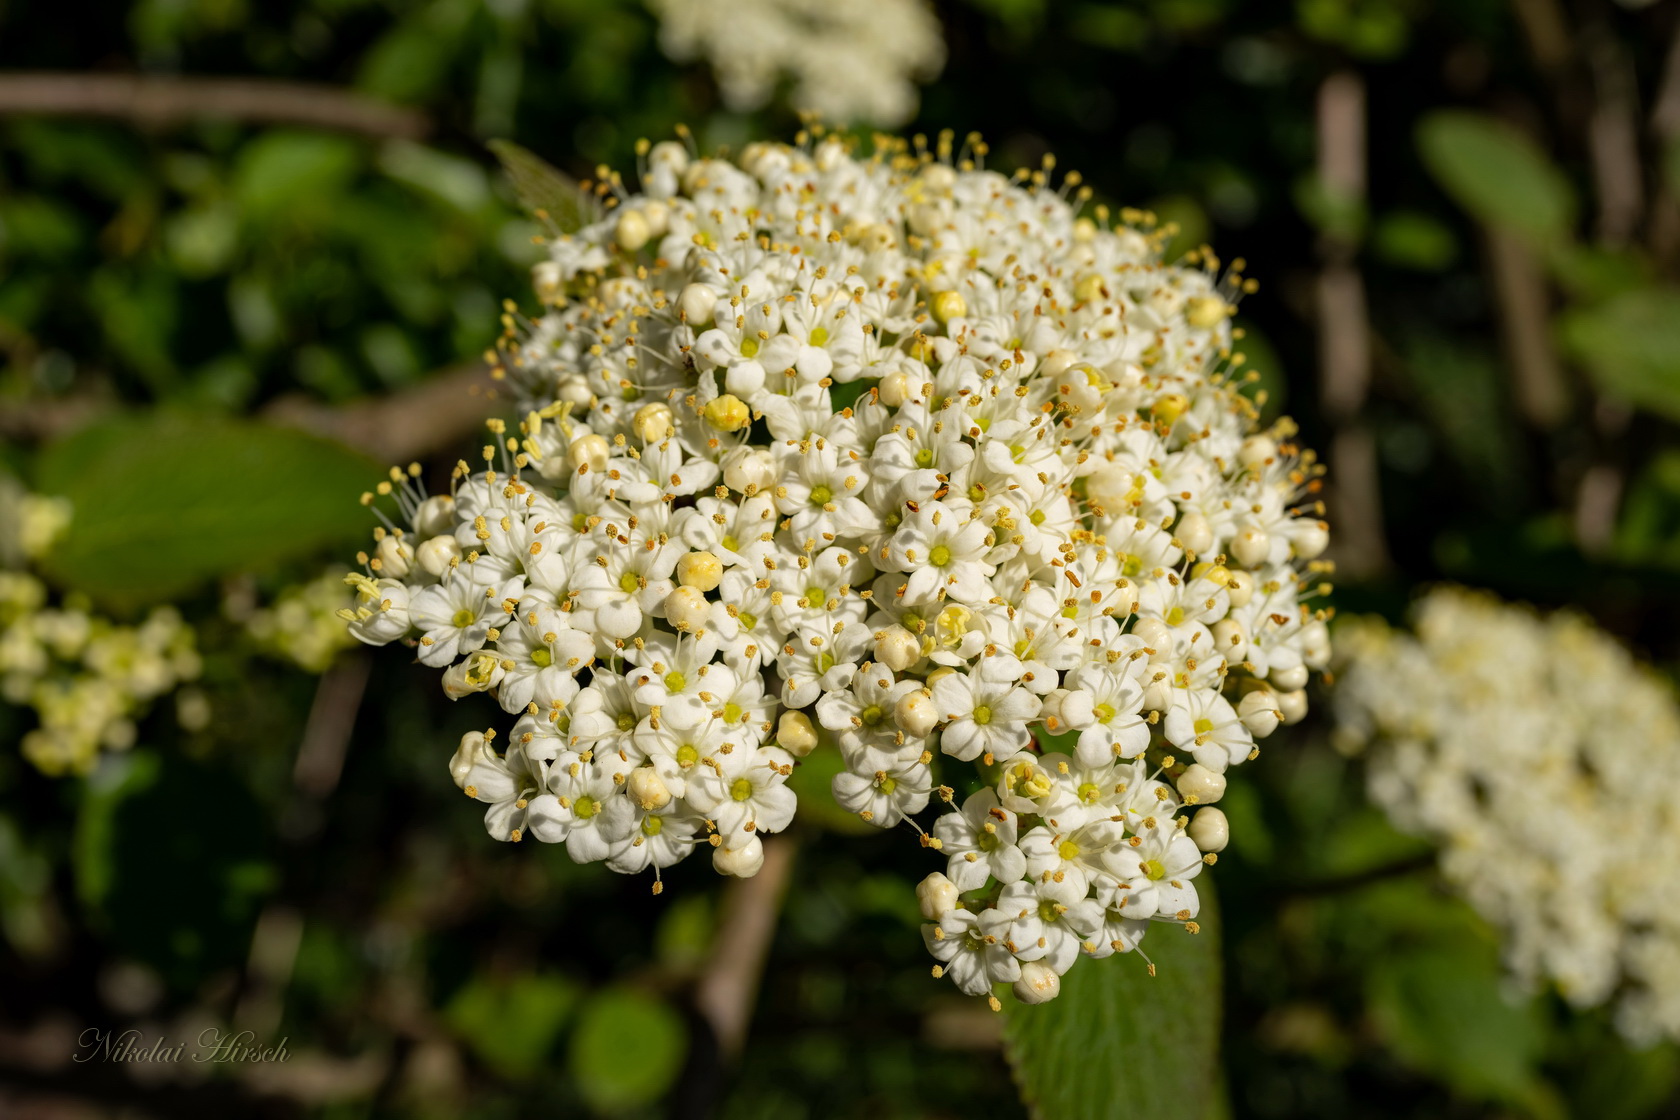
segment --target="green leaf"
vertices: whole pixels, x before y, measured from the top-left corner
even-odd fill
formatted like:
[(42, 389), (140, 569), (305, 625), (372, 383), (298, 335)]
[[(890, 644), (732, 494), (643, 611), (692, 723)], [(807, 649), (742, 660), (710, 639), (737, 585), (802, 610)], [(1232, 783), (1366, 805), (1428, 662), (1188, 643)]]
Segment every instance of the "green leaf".
[(240, 149), (233, 177), (233, 194), (244, 216), (259, 224), (287, 212), (329, 213), (335, 198), (358, 172), (363, 150), (354, 140), (341, 136), (295, 130), (278, 130), (263, 133)]
[(1407, 1065), (1440, 1078), (1464, 1095), (1517, 1102), (1533, 1100), (1536, 1093), (1536, 1070), (1545, 1042), (1544, 1024), (1531, 1004), (1512, 1002), (1504, 991), (1503, 976), (1491, 946), (1455, 941), (1382, 957), (1369, 976), (1367, 998), (1373, 1019), (1394, 1053)]
[(1657, 288), (1632, 290), (1599, 305), (1574, 309), (1561, 316), (1558, 329), (1565, 350), (1588, 370), (1600, 388), (1642, 408), (1680, 420), (1680, 290)]
[(370, 515), (355, 499), (379, 473), (375, 464), (346, 447), (293, 430), (222, 418), (154, 414), (118, 418), (96, 424), (46, 448), (37, 464), (36, 490), (70, 499), (76, 512), (67, 535), (44, 560), (45, 573), (56, 582), (109, 602), (129, 605), (171, 597), (223, 573), (263, 570), (350, 543), (371, 527)]
[(490, 140), (487, 145), (500, 162), (511, 180), (521, 205), (535, 217), (545, 216), (562, 232), (573, 232), (598, 218), (598, 208), (593, 198), (573, 179), (527, 149), (508, 140)]
[(800, 822), (825, 830), (847, 835), (864, 835), (879, 834), (879, 829), (840, 807), (834, 800), (831, 790), (832, 779), (845, 768), (837, 747), (825, 742), (796, 764), (787, 784), (798, 798)]
[(1413, 211), (1400, 210), (1386, 213), (1378, 219), (1373, 232), (1373, 248), (1379, 259), (1396, 266), (1425, 271), (1439, 271), (1451, 265), (1457, 257), (1458, 246), (1451, 230), (1445, 225), (1429, 215)]
[(1141, 945), (1157, 966), (1154, 978), (1137, 952), (1097, 961), (1082, 959), (1063, 977), (1061, 995), (1051, 1002), (1034, 1006), (1008, 1003), (1005, 1031), (1009, 1057), (1024, 1099), (1036, 1120), (1105, 1120), (1117, 1114), (1117, 1102), (1124, 1101), (1126, 1114), (1163, 1115), (1201, 1120), (1219, 1108), (1216, 1086), (1221, 987), (1217, 908), (1211, 889), (1202, 889), (1201, 933), (1191, 935), (1167, 923), (1153, 926)]
[(524, 1079), (539, 1071), (554, 1048), (561, 1031), (577, 1003), (580, 994), (578, 983), (552, 971), (502, 978), (475, 977), (451, 999), (443, 1015), (488, 1069), (509, 1080)]
[(586, 1101), (600, 1112), (617, 1112), (655, 1102), (668, 1091), (680, 1071), (687, 1047), (687, 1035), (679, 1014), (664, 1002), (630, 988), (618, 987), (604, 990), (586, 1003), (571, 1039), (567, 1064)]
[(1481, 222), (1516, 232), (1538, 243), (1564, 239), (1573, 225), (1576, 203), (1570, 183), (1533, 142), (1510, 125), (1490, 116), (1466, 111), (1448, 110), (1429, 114), (1418, 127), (1417, 142), (1423, 161), (1449, 195)]

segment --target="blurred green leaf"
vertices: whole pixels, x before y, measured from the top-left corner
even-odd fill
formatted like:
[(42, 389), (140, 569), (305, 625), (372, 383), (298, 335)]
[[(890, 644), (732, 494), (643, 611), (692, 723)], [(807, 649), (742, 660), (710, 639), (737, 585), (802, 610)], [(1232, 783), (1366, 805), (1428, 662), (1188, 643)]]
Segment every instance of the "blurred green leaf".
[(130, 604), (179, 594), (216, 575), (263, 570), (350, 542), (371, 527), (370, 516), (355, 498), (379, 472), (373, 463), (341, 445), (292, 430), (224, 418), (153, 414), (112, 419), (86, 428), (46, 448), (37, 464), (36, 489), (70, 499), (76, 512), (67, 535), (44, 561), (45, 572), (56, 582), (104, 600)]
[(1385, 213), (1377, 220), (1373, 232), (1373, 249), (1380, 260), (1397, 266), (1425, 271), (1438, 271), (1451, 265), (1458, 256), (1458, 245), (1453, 233), (1446, 225), (1423, 213), (1402, 210)]
[(504, 1078), (518, 1081), (542, 1070), (581, 994), (578, 983), (557, 972), (546, 971), (509, 977), (475, 977), (455, 995), (444, 1010), (444, 1018), (486, 1066)]
[(1303, 215), (1314, 227), (1340, 241), (1356, 243), (1363, 237), (1368, 217), (1362, 198), (1330, 189), (1317, 175), (1309, 174), (1297, 178), (1293, 194), (1296, 205)]
[(1157, 968), (1152, 978), (1137, 952), (1097, 961), (1081, 960), (1062, 979), (1061, 995), (1049, 1003), (1031, 1006), (1008, 1002), (1005, 1030), (1009, 1056), (1025, 1101), (1037, 1120), (1109, 1120), (1123, 1100), (1126, 1114), (1170, 1116), (1201, 1120), (1216, 1110), (1221, 977), (1217, 905), (1205, 878), (1202, 885), (1201, 933), (1191, 935), (1166, 923), (1154, 926), (1142, 944)]
[(1564, 347), (1573, 359), (1583, 364), (1603, 391), (1624, 398), (1636, 406), (1680, 420), (1680, 291), (1664, 288), (1630, 290), (1600, 305), (1569, 310), (1560, 318), (1558, 329)]
[(511, 180), (521, 205), (533, 215), (544, 215), (563, 232), (574, 232), (596, 217), (596, 204), (577, 182), (530, 151), (508, 140), (490, 140), (487, 145), (497, 157)]
[(123, 953), (153, 964), (180, 983), (191, 983), (210, 969), (236, 963), (245, 957), (258, 903), (275, 885), (275, 870), (266, 858), (265, 815), (246, 788), (223, 772), (177, 757), (140, 750), (108, 760), (88, 783), (77, 821), (73, 864), (79, 898)]
[(369, 92), (400, 101), (418, 101), (435, 92), (442, 83), (466, 42), (463, 33), (476, 8), (470, 0), (435, 0), (417, 14), (398, 22), (364, 55), (356, 84)]
[(1553, 275), (1570, 294), (1581, 300), (1591, 302), (1601, 301), (1646, 285), (1650, 281), (1651, 271), (1648, 260), (1637, 252), (1610, 247), (1575, 245), (1560, 245), (1548, 256), (1547, 263)]
[(840, 807), (834, 800), (831, 790), (832, 779), (845, 768), (838, 750), (831, 744), (825, 743), (797, 762), (787, 785), (798, 797), (800, 822), (825, 830), (850, 835), (869, 835), (878, 833), (879, 829)]
[(1425, 164), (1449, 195), (1479, 221), (1519, 233), (1539, 244), (1561, 239), (1568, 234), (1574, 220), (1576, 202), (1569, 182), (1537, 145), (1511, 125), (1488, 115), (1458, 110), (1442, 110), (1426, 115), (1417, 129), (1417, 144)]
[(1407, 16), (1401, 5), (1393, 0), (1296, 0), (1296, 16), (1301, 29), (1309, 36), (1341, 47), (1356, 56), (1378, 59), (1393, 57), (1405, 48), (1409, 31)]
[(568, 1068), (588, 1103), (601, 1112), (617, 1112), (655, 1102), (669, 1090), (682, 1066), (688, 1042), (682, 1018), (666, 1002), (626, 987), (610, 987), (591, 997), (584, 1006), (569, 1045)]
[(334, 199), (358, 172), (363, 150), (354, 140), (338, 135), (290, 130), (279, 130), (262, 133), (240, 150), (234, 171), (233, 194), (245, 218), (260, 225), (287, 211), (329, 213)]
[(1375, 963), (1369, 978), (1367, 996), (1372, 1016), (1392, 1049), (1408, 1065), (1442, 1079), (1467, 1096), (1530, 1103), (1538, 1097), (1537, 1068), (1544, 1043), (1544, 1023), (1530, 1004), (1513, 1002), (1504, 991), (1504, 977), (1491, 946), (1455, 942), (1388, 955)]

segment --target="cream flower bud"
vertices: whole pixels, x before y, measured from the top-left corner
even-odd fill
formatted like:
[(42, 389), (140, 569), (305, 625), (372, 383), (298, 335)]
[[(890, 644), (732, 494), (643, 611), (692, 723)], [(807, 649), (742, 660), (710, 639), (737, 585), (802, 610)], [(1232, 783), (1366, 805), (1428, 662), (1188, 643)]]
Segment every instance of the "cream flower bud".
[(731, 454), (723, 463), (723, 477), (726, 485), (741, 493), (752, 494), (770, 489), (776, 483), (777, 471), (773, 457), (768, 450), (742, 448)]
[(1214, 642), (1214, 651), (1232, 665), (1246, 660), (1248, 653), (1247, 635), (1242, 625), (1234, 619), (1227, 618), (1215, 623), (1211, 629)]
[(614, 238), (620, 249), (628, 253), (635, 253), (646, 245), (651, 235), (651, 231), (648, 221), (638, 209), (624, 209), (620, 214), (615, 227)]
[(1186, 300), (1185, 317), (1190, 326), (1197, 329), (1208, 329), (1222, 321), (1231, 310), (1230, 306), (1221, 298), (1213, 296), (1199, 296)]
[(1207, 518), (1200, 513), (1193, 511), (1185, 513), (1181, 518), (1174, 534), (1182, 547), (1188, 552), (1199, 555), (1206, 553), (1212, 549), (1214, 542), (1213, 530)]
[(1303, 660), (1311, 668), (1323, 669), (1330, 662), (1331, 648), (1328, 629), (1324, 622), (1315, 619), (1302, 626), (1300, 643)]
[(703, 413), (706, 420), (714, 429), (724, 432), (734, 432), (747, 427), (751, 422), (751, 413), (747, 405), (733, 394), (723, 394), (713, 399), (704, 406)]
[(755, 835), (738, 848), (732, 850), (720, 844), (713, 851), (713, 867), (721, 874), (743, 878), (749, 878), (757, 874), (764, 862), (762, 841)]
[(902, 406), (912, 395), (913, 388), (911, 378), (902, 371), (893, 371), (881, 379), (878, 389), (880, 402), (894, 408)]
[(699, 283), (691, 283), (684, 288), (678, 299), (678, 309), (689, 326), (697, 329), (712, 321), (716, 304), (719, 298), (718, 293), (707, 285)]
[(1289, 692), (1304, 688), (1309, 678), (1309, 670), (1303, 663), (1283, 668), (1273, 668), (1268, 676), (1269, 682), (1280, 691)]
[(610, 447), (605, 439), (599, 435), (589, 434), (572, 441), (568, 448), (567, 454), (568, 460), (576, 470), (581, 472), (585, 470), (599, 471), (604, 469), (610, 456)]
[(1163, 674), (1160, 678), (1145, 683), (1143, 698), (1143, 709), (1147, 711), (1168, 711), (1172, 702), (1172, 693), (1171, 680)]
[(918, 689), (900, 698), (894, 709), (894, 721), (909, 736), (924, 737), (930, 734), (939, 721), (937, 708), (928, 689)]
[(647, 200), (639, 207), (647, 223), (649, 233), (651, 237), (661, 237), (669, 230), (669, 208), (665, 203), (657, 200)]
[(703, 593), (713, 591), (721, 581), (723, 573), (722, 562), (710, 551), (695, 551), (686, 554), (679, 559), (676, 568), (678, 582), (683, 586)]
[(379, 562), (378, 574), (389, 578), (402, 579), (409, 574), (414, 558), (413, 549), (404, 541), (399, 539), (394, 535), (387, 535), (379, 541), (375, 551)]
[(645, 811), (654, 811), (662, 808), (671, 801), (671, 793), (652, 765), (644, 765), (633, 770), (626, 780), (626, 790), (633, 803)]
[(1121, 618), (1127, 617), (1135, 611), (1138, 599), (1137, 586), (1128, 579), (1122, 578), (1117, 583), (1114, 594), (1115, 603), (1114, 608), (1114, 617)]
[(663, 601), (662, 607), (665, 617), (678, 632), (695, 632), (703, 630), (710, 614), (710, 605), (701, 591), (689, 586), (679, 586), (670, 592)]
[(654, 443), (664, 440), (674, 434), (674, 425), (672, 412), (668, 406), (661, 402), (656, 402), (644, 406), (635, 413), (632, 422), (632, 427), (638, 437), (648, 443)]
[(1045, 357), (1040, 367), (1040, 374), (1052, 379), (1058, 378), (1078, 362), (1078, 357), (1071, 351), (1064, 349), (1056, 349), (1049, 352)]
[(594, 402), (595, 396), (586, 379), (581, 376), (567, 376), (560, 379), (556, 387), (556, 401), (570, 404), (577, 410), (588, 409)]
[(1221, 799), (1227, 789), (1227, 780), (1223, 775), (1208, 769), (1199, 763), (1192, 763), (1177, 780), (1176, 785), (1181, 796), (1187, 799), (1193, 798), (1197, 804), (1210, 804)]
[(942, 873), (935, 872), (926, 876), (916, 887), (916, 894), (923, 918), (936, 923), (957, 906), (959, 895), (957, 887)]
[(960, 292), (949, 290), (935, 293), (929, 301), (929, 308), (935, 319), (942, 325), (967, 314), (966, 301)]
[(564, 293), (564, 281), (562, 271), (558, 263), (551, 260), (543, 260), (534, 265), (532, 269), (533, 286), (541, 303), (552, 304), (559, 302)]
[(1238, 458), (1244, 467), (1257, 468), (1274, 459), (1278, 452), (1276, 443), (1265, 435), (1255, 435), (1247, 438), (1240, 447)]
[(1162, 661), (1171, 658), (1174, 643), (1171, 629), (1161, 619), (1153, 617), (1138, 618), (1131, 632), (1145, 643), (1145, 647), (1153, 651), (1151, 661)]
[(1277, 694), (1268, 689), (1257, 689), (1243, 697), (1238, 706), (1238, 714), (1245, 727), (1257, 738), (1269, 736), (1278, 726), (1281, 716)]
[(462, 556), (462, 548), (457, 538), (449, 534), (444, 534), (425, 540), (415, 551), (416, 560), (420, 567), (434, 578), (441, 578), (454, 562)]
[(1238, 570), (1231, 570), (1225, 584), (1231, 607), (1235, 609), (1246, 605), (1252, 600), (1255, 584), (1254, 578), (1250, 573)]
[(1296, 521), (1291, 527), (1290, 537), (1293, 552), (1299, 559), (1308, 560), (1316, 558), (1324, 552), (1328, 545), (1329, 538), (1328, 529), (1325, 522), (1301, 519)]
[(1292, 725), (1301, 721), (1307, 713), (1308, 707), (1306, 692), (1302, 689), (1278, 694), (1277, 699), (1279, 709), (1282, 714), (1284, 724)]
[(902, 626), (892, 625), (879, 632), (876, 637), (874, 647), (876, 660), (896, 673), (904, 671), (920, 659), (922, 652), (919, 640)]
[(1060, 725), (1056, 730), (1082, 730), (1092, 725), (1095, 720), (1095, 709), (1092, 694), (1084, 689), (1058, 690), (1045, 705), (1046, 718), (1052, 714), (1051, 704), (1055, 701), (1053, 715)]
[(1232, 542), (1231, 550), (1238, 562), (1249, 568), (1254, 568), (1264, 564), (1270, 554), (1270, 536), (1263, 530), (1256, 528), (1249, 528), (1240, 531)]
[(1025, 1004), (1041, 1004), (1054, 999), (1060, 994), (1061, 980), (1060, 975), (1042, 960), (1022, 963), (1020, 978), (1012, 985), (1012, 991), (1017, 1000)]
[(414, 531), (422, 538), (451, 532), (455, 522), (455, 499), (449, 495), (435, 495), (424, 500), (418, 508), (413, 519)]
[(463, 735), (450, 763), (450, 772), (458, 788), (465, 788), (469, 774), (474, 766), (481, 762), (494, 758), (495, 752), (482, 732), (472, 731)]
[(789, 710), (782, 713), (777, 723), (776, 743), (794, 757), (806, 757), (818, 745), (819, 739), (809, 717), (801, 711)]
[(1229, 831), (1228, 820), (1222, 811), (1214, 807), (1206, 807), (1196, 811), (1187, 830), (1190, 839), (1205, 853), (1215, 853), (1225, 850), (1229, 840)]

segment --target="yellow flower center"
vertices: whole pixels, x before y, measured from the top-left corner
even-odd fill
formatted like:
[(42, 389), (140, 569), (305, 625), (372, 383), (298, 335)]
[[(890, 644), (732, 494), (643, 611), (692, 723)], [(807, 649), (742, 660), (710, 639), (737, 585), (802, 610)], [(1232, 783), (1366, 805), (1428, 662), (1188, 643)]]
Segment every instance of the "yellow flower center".
[(929, 560), (934, 566), (942, 568), (950, 564), (952, 557), (951, 549), (944, 545), (937, 545), (930, 551)]
[(737, 802), (744, 802), (752, 796), (754, 789), (751, 782), (748, 778), (742, 777), (737, 779), (730, 785), (730, 797)]

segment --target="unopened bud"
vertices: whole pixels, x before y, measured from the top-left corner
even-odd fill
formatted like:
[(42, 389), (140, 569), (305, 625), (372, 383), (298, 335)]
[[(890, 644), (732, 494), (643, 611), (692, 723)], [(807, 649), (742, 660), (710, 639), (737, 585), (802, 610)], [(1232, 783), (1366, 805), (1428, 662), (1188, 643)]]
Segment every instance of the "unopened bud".
[(1174, 641), (1171, 629), (1158, 617), (1142, 617), (1137, 620), (1133, 627), (1133, 634), (1145, 643), (1145, 647), (1153, 651), (1151, 661), (1163, 661), (1171, 658)]
[(1304, 719), (1308, 709), (1307, 697), (1304, 689), (1277, 694), (1277, 703), (1285, 724), (1292, 725)]
[(711, 322), (719, 296), (714, 290), (705, 284), (691, 283), (685, 287), (678, 299), (678, 307), (690, 327), (697, 329)]
[(721, 874), (743, 878), (749, 878), (757, 874), (764, 864), (762, 841), (754, 834), (738, 848), (732, 849), (720, 844), (713, 850), (713, 867)]
[(769, 451), (761, 448), (757, 449), (740, 448), (726, 459), (723, 465), (723, 477), (726, 485), (737, 492), (754, 493), (770, 489), (776, 481), (777, 473), (773, 458)]
[(1187, 799), (1193, 798), (1197, 804), (1210, 804), (1221, 799), (1227, 787), (1227, 781), (1224, 776), (1209, 769), (1198, 763), (1192, 763), (1179, 777), (1176, 784), (1180, 795)]
[(1238, 458), (1245, 467), (1258, 468), (1275, 458), (1278, 450), (1275, 442), (1265, 435), (1254, 435), (1245, 440), (1239, 451)]
[(1284, 692), (1295, 691), (1304, 688), (1309, 678), (1309, 671), (1304, 664), (1297, 664), (1284, 668), (1272, 668), (1268, 675), (1268, 681), (1277, 689)]
[(1245, 571), (1230, 571), (1225, 585), (1232, 609), (1245, 606), (1252, 600), (1255, 584), (1253, 576)]
[(1213, 547), (1214, 537), (1212, 528), (1207, 518), (1200, 513), (1192, 511), (1184, 514), (1173, 534), (1184, 550), (1190, 553), (1199, 555), (1208, 552)]
[(939, 721), (937, 709), (929, 690), (919, 689), (902, 696), (895, 706), (894, 719), (898, 726), (908, 735), (920, 738), (930, 734)]
[(572, 441), (568, 448), (567, 457), (575, 469), (581, 472), (586, 468), (591, 471), (599, 471), (604, 469), (609, 459), (610, 448), (606, 440), (599, 435), (589, 434)]
[(662, 808), (671, 801), (671, 793), (652, 765), (644, 765), (633, 770), (626, 780), (626, 789), (633, 803), (645, 811), (650, 812)]
[(1067, 690), (1060, 698), (1055, 714), (1062, 726), (1070, 730), (1082, 730), (1092, 725), (1095, 720), (1095, 709), (1092, 694), (1088, 691), (1083, 689)]
[(678, 632), (695, 632), (703, 629), (710, 616), (710, 606), (702, 592), (690, 586), (679, 586), (671, 591), (663, 601), (663, 610), (666, 618)]
[(408, 544), (393, 535), (388, 535), (379, 541), (376, 552), (379, 563), (378, 571), (381, 576), (401, 580), (409, 574), (415, 554)]
[(1187, 397), (1181, 394), (1165, 394), (1156, 400), (1151, 408), (1151, 417), (1156, 420), (1170, 427), (1189, 410), (1190, 403)]
[(1270, 554), (1271, 541), (1269, 536), (1263, 529), (1249, 528), (1238, 532), (1232, 543), (1232, 552), (1238, 562), (1248, 568), (1256, 568), (1265, 563)]
[(462, 554), (462, 548), (458, 540), (452, 535), (438, 535), (423, 542), (416, 551), (416, 560), (421, 568), (435, 578), (441, 578), (449, 569), (453, 561), (458, 560)]
[(648, 222), (639, 210), (627, 209), (621, 212), (615, 228), (614, 239), (622, 250), (628, 253), (635, 253), (648, 243), (651, 232)]
[(1123, 618), (1135, 612), (1138, 597), (1136, 585), (1127, 579), (1123, 578), (1117, 582), (1114, 594), (1114, 617)]
[(453, 528), (455, 520), (455, 505), (453, 497), (449, 495), (435, 495), (424, 500), (417, 510), (413, 520), (415, 532), (421, 537), (428, 537), (450, 532)]
[(468, 776), (473, 767), (479, 763), (494, 758), (495, 754), (482, 732), (472, 731), (463, 735), (450, 763), (450, 771), (455, 784), (460, 788), (464, 788), (468, 783)]
[(1214, 651), (1221, 657), (1234, 664), (1245, 660), (1248, 652), (1247, 636), (1242, 625), (1234, 619), (1227, 618), (1213, 625), (1212, 634), (1214, 641)]
[(685, 554), (677, 563), (676, 572), (679, 583), (685, 587), (692, 588), (700, 592), (709, 592), (719, 585), (723, 572), (721, 561), (710, 551), (696, 551)]
[(923, 917), (932, 922), (937, 922), (956, 907), (959, 897), (959, 892), (955, 884), (942, 873), (935, 872), (926, 876), (915, 888)]
[(1277, 699), (1277, 694), (1268, 689), (1259, 689), (1244, 696), (1238, 706), (1238, 714), (1243, 724), (1255, 738), (1265, 738), (1275, 730), (1282, 718)]
[(666, 439), (674, 433), (673, 415), (669, 407), (661, 402), (655, 402), (644, 406), (635, 413), (632, 422), (632, 428), (641, 439), (648, 443), (655, 443)]
[(1078, 357), (1071, 351), (1064, 349), (1056, 349), (1051, 351), (1046, 355), (1040, 368), (1040, 372), (1045, 376), (1051, 379), (1056, 379), (1078, 362)]
[(901, 371), (893, 371), (881, 379), (878, 388), (880, 402), (894, 408), (902, 406), (912, 395), (912, 382), (908, 375)]
[(1054, 999), (1060, 994), (1061, 976), (1043, 960), (1024, 963), (1021, 967), (1021, 975), (1011, 988), (1017, 1000), (1025, 1004), (1041, 1004)]
[(747, 427), (751, 421), (750, 411), (746, 404), (733, 394), (722, 394), (706, 404), (703, 411), (706, 420), (714, 428), (723, 432), (734, 432)]
[(875, 637), (875, 659), (896, 673), (904, 671), (920, 659), (922, 652), (918, 639), (902, 626), (893, 625), (884, 629)]
[(936, 320), (943, 325), (954, 319), (961, 318), (967, 314), (966, 302), (961, 293), (953, 290), (935, 293), (930, 301), (930, 310)]
[(1300, 559), (1309, 560), (1321, 555), (1328, 546), (1329, 536), (1326, 524), (1321, 520), (1297, 520), (1291, 528), (1290, 536), (1293, 553)]
[(1222, 298), (1211, 296), (1193, 297), (1186, 302), (1185, 313), (1189, 325), (1197, 329), (1207, 329), (1217, 325), (1231, 310)]
[(816, 732), (808, 716), (799, 711), (790, 710), (783, 712), (778, 721), (776, 735), (776, 743), (795, 757), (806, 757), (818, 744), (819, 740)]
[(1229, 830), (1228, 821), (1224, 813), (1212, 806), (1196, 810), (1187, 831), (1190, 838), (1203, 853), (1215, 853), (1225, 850), (1229, 840)]

